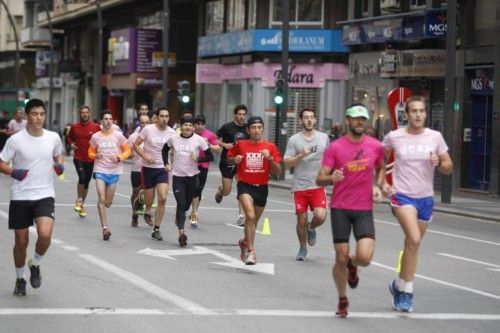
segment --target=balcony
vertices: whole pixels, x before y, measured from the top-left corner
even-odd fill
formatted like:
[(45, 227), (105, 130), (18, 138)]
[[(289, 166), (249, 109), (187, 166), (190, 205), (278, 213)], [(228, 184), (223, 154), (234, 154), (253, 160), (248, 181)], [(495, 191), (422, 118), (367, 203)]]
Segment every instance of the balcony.
[(26, 48), (33, 48), (50, 47), (51, 37), (48, 29), (44, 29), (32, 27), (30, 28), (24, 28), (21, 32), (21, 45)]
[(93, 2), (94, 1), (86, 0), (68, 0), (64, 1), (60, 0), (56, 0), (55, 2), (54, 0), (54, 15), (56, 16), (64, 14), (68, 12), (75, 11), (83, 7), (88, 6), (89, 2)]

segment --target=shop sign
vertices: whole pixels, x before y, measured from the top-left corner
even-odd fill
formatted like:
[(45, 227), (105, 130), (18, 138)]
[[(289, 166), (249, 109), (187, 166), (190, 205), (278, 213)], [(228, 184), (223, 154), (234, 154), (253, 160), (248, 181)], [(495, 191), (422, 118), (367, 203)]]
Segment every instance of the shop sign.
[(378, 76), (380, 69), (379, 61), (380, 57), (380, 53), (376, 52), (367, 52), (365, 53), (359, 53), (351, 54), (349, 61), (349, 69), (351, 78), (357, 78), (361, 76), (374, 75)]
[(391, 20), (384, 20), (358, 24), (346, 25), (343, 28), (342, 41), (344, 45), (352, 45), (376, 43), (380, 43), (390, 41), (402, 40), (403, 24), (403, 19), (393, 19)]
[(437, 13), (427, 13), (425, 16), (424, 31), (424, 35), (428, 37), (441, 37), (446, 36), (447, 28), (447, 14), (444, 12), (439, 12)]
[[(446, 65), (446, 57), (445, 50), (439, 49), (419, 49), (421, 50), (401, 51), (397, 51), (396, 55), (395, 68), (383, 66), (381, 68), (380, 75), (382, 78), (397, 77), (444, 77)], [(387, 53), (382, 53), (381, 60), (383, 64), (387, 56)]]
[(469, 70), (470, 80), (470, 89), (471, 93), (478, 94), (492, 94), (494, 89), (493, 72), (493, 68), (488, 68), (486, 69), (477, 69)]

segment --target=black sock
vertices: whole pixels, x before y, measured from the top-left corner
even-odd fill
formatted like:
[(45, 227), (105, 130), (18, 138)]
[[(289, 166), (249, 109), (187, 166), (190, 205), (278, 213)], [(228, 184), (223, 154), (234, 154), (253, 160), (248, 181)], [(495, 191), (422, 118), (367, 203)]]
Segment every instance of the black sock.
[(159, 226), (154, 226), (154, 231), (159, 231), (160, 226), (159, 228)]

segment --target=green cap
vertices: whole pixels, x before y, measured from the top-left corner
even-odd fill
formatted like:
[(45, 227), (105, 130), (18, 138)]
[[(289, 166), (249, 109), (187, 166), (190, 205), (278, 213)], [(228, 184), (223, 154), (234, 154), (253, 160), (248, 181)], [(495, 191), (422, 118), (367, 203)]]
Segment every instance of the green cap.
[(359, 117), (363, 117), (367, 119), (370, 119), (368, 110), (367, 109), (367, 108), (361, 105), (356, 105), (349, 107), (346, 111), (346, 116), (348, 116), (354, 118)]

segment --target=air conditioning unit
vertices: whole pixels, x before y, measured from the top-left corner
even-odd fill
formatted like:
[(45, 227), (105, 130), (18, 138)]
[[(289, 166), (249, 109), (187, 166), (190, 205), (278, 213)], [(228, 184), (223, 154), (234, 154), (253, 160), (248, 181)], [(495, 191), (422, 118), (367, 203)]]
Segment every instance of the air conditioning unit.
[(380, 8), (385, 10), (398, 9), (400, 8), (400, 0), (381, 0), (380, 3)]

